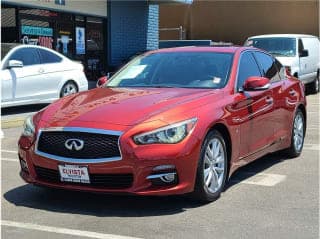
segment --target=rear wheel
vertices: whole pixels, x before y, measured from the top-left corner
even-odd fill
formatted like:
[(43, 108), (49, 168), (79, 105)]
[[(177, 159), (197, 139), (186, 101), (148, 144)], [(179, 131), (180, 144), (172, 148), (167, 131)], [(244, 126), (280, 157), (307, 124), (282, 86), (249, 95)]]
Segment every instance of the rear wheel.
[(304, 142), (305, 132), (305, 119), (303, 114), (301, 110), (299, 109), (298, 109), (295, 115), (293, 124), (292, 129), (291, 143), (290, 147), (284, 152), (290, 157), (297, 157), (301, 154)]
[(311, 93), (316, 94), (319, 92), (319, 84), (320, 82), (319, 71), (316, 78), (311, 84)]
[(62, 88), (60, 94), (60, 96), (61, 98), (68, 95), (73, 94), (78, 92), (78, 89), (75, 83), (71, 81), (68, 81)]
[(198, 164), (196, 180), (195, 189), (193, 193), (193, 197), (199, 200), (208, 202), (213, 201), (219, 197), (226, 183), (228, 163), (225, 140), (222, 135), (218, 131), (214, 130), (209, 132), (202, 146), (200, 157)]

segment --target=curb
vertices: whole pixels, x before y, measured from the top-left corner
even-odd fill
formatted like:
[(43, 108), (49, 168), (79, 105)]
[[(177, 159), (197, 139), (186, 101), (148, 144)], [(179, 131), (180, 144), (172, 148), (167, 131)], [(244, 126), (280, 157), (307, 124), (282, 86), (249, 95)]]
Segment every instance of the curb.
[(13, 128), (18, 127), (23, 125), (25, 120), (28, 117), (17, 117), (15, 118), (9, 119), (5, 119), (1, 120), (1, 127), (2, 129)]

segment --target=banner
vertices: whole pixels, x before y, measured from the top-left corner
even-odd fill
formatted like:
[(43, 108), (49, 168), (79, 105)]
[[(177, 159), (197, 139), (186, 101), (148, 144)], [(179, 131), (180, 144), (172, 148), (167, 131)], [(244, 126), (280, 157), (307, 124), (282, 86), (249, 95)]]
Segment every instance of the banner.
[(76, 27), (76, 53), (77, 55), (81, 55), (85, 54), (85, 28), (81, 27)]

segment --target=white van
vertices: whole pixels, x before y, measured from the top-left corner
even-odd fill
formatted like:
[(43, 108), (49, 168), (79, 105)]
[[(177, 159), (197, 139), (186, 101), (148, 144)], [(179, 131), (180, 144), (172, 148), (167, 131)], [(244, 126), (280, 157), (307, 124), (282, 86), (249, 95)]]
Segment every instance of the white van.
[(315, 36), (310, 35), (292, 34), (272, 34), (266, 35), (253, 36), (248, 38), (245, 43), (246, 46), (252, 46), (258, 48), (263, 49), (274, 55), (282, 64), (288, 68), (292, 75), (298, 78), (303, 82), (310, 85), (313, 93), (319, 92), (319, 71), (320, 67), (319, 42), (319, 38)]

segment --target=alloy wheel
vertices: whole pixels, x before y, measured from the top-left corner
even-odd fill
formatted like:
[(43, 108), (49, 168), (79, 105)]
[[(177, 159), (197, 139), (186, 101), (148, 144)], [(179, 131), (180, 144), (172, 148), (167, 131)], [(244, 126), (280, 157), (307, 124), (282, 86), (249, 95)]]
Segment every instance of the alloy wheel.
[(223, 183), (225, 171), (225, 162), (226, 156), (223, 147), (222, 143), (218, 138), (214, 138), (208, 143), (204, 156), (204, 165), (203, 169), (204, 183), (210, 193), (214, 193), (220, 190)]
[(62, 97), (72, 94), (77, 93), (77, 87), (74, 85), (76, 84), (74, 84), (70, 82), (71, 83), (68, 83), (63, 87), (62, 92)]
[(293, 133), (294, 145), (295, 149), (297, 152), (301, 151), (303, 145), (304, 133), (304, 120), (302, 114), (298, 114), (295, 116), (294, 123), (294, 128)]

